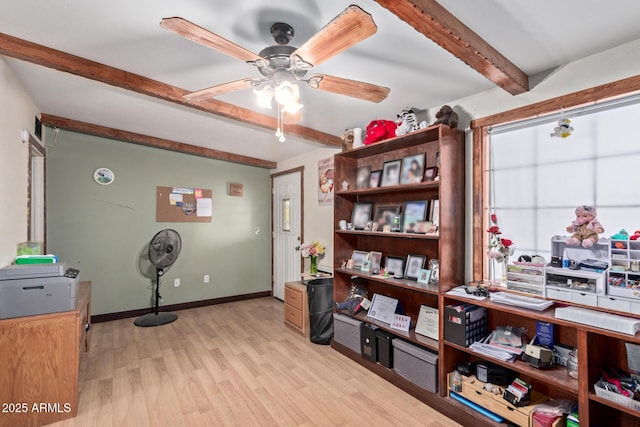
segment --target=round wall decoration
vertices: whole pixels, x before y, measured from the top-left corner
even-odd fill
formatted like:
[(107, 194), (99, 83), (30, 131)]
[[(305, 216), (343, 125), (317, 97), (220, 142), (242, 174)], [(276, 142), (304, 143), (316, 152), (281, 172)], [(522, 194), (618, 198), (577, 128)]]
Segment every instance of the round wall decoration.
[(115, 175), (110, 169), (106, 168), (99, 168), (94, 171), (93, 176), (95, 182), (101, 185), (108, 185), (112, 183), (115, 179)]

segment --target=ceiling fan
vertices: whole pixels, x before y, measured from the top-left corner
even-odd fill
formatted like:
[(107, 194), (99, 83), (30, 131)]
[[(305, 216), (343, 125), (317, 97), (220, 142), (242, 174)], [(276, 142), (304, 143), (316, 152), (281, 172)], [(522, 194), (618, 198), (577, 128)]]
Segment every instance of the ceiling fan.
[[(224, 38), (180, 17), (163, 18), (159, 26), (198, 43), (216, 50), (257, 67), (263, 77), (258, 78), (243, 78), (186, 94), (185, 98), (194, 101), (202, 100), (238, 90), (262, 87), (271, 89), (271, 96), (278, 95), (272, 91), (300, 80), (311, 88), (348, 96), (372, 102), (380, 102), (388, 96), (390, 89), (382, 86), (323, 74), (306, 75), (312, 68), (372, 35), (376, 32), (377, 28), (370, 14), (355, 5), (350, 5), (299, 48), (288, 45), (295, 32), (290, 25), (280, 22), (274, 23), (271, 28), (271, 33), (277, 44), (266, 48), (256, 54)], [(280, 106), (285, 105), (278, 100)], [(286, 111), (292, 114), (296, 111)], [(294, 109), (302, 106), (298, 104)]]

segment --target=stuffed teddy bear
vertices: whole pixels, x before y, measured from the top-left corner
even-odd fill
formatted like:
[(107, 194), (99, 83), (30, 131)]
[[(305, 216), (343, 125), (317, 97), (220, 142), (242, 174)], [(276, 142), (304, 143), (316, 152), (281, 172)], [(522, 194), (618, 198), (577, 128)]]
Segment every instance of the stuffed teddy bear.
[(444, 105), (436, 114), (436, 120), (433, 125), (441, 124), (445, 124), (452, 128), (456, 128), (458, 124), (458, 119), (459, 121), (458, 114), (448, 105)]
[(569, 232), (573, 233), (571, 237), (566, 241), (567, 245), (576, 246), (580, 245), (585, 248), (589, 248), (598, 241), (599, 237), (598, 234), (605, 232), (602, 226), (596, 219), (597, 213), (595, 207), (583, 205), (576, 208), (575, 213), (577, 218), (565, 229)]
[(571, 135), (571, 132), (575, 129), (570, 125), (571, 121), (565, 118), (558, 121), (558, 126), (554, 128), (554, 132), (549, 135), (553, 137), (558, 137), (565, 138)]

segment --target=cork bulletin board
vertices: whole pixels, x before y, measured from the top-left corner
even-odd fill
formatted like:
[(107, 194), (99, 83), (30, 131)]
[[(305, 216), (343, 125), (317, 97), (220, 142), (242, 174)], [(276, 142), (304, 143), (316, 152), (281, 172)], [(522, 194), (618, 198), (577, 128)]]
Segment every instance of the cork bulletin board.
[(156, 222), (194, 222), (203, 223), (212, 222), (212, 190), (210, 189), (158, 186), (156, 189)]

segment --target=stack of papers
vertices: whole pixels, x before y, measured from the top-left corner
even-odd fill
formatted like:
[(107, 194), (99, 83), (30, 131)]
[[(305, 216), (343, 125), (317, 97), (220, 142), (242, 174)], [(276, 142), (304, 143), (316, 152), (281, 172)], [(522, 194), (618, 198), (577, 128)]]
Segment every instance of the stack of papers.
[(497, 292), (489, 294), (492, 302), (500, 303), (534, 310), (538, 311), (542, 311), (548, 308), (554, 304), (554, 302), (538, 298), (530, 297), (504, 292)]
[(518, 354), (505, 350), (499, 348), (483, 342), (476, 342), (470, 345), (470, 347), (473, 351), (483, 356), (489, 357), (504, 361), (512, 362), (517, 358)]
[(466, 285), (461, 285), (459, 286), (454, 288), (446, 292), (446, 294), (454, 296), (459, 296), (474, 300), (484, 300), (487, 298), (484, 296), (475, 295), (471, 293), (467, 293), (467, 290), (468, 286)]

